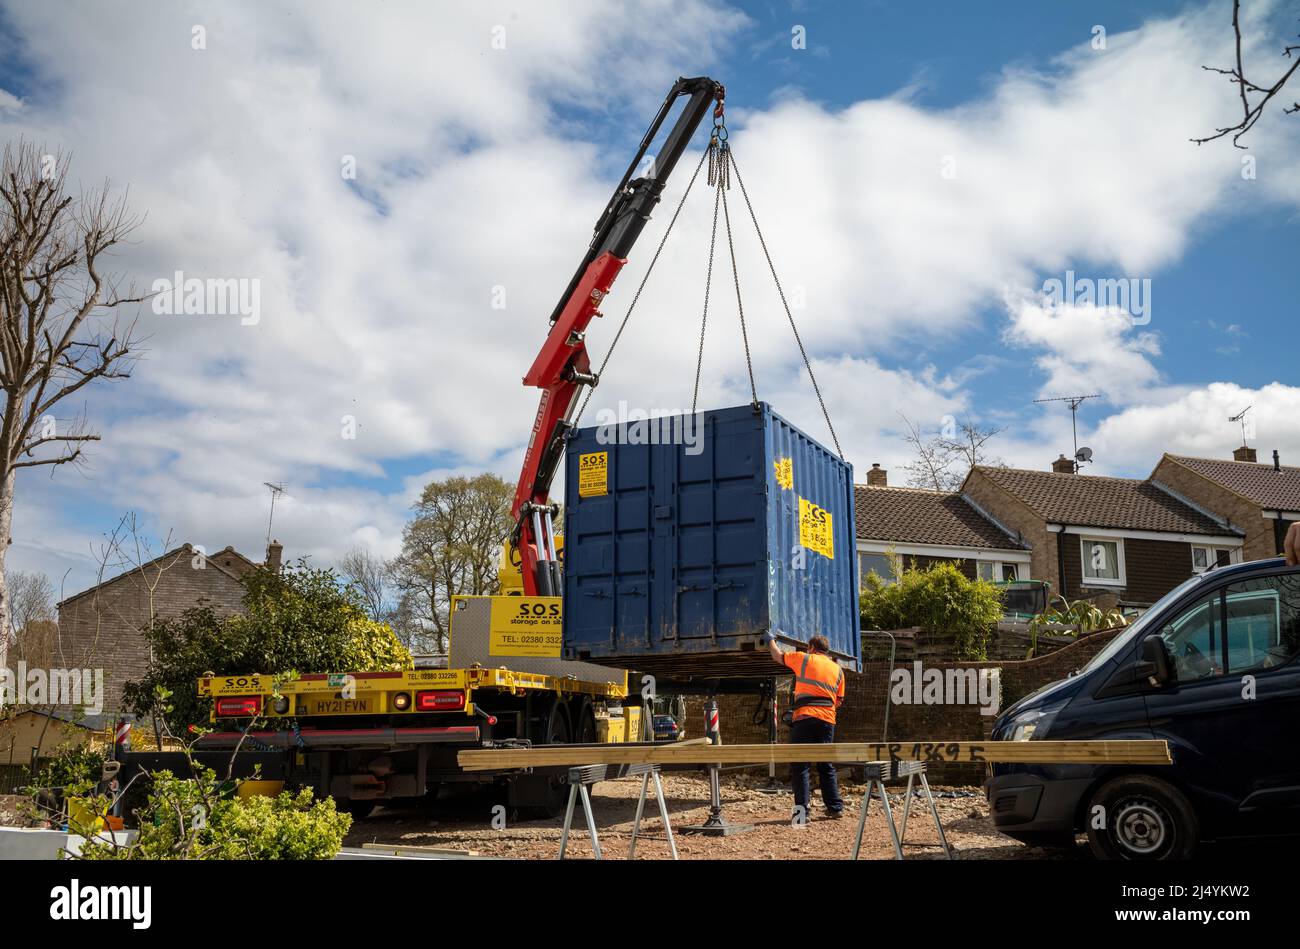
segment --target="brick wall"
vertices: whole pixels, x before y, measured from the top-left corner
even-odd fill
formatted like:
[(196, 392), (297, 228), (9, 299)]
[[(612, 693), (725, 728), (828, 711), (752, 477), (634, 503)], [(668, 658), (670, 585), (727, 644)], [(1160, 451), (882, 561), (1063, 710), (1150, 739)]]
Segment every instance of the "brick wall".
[[(836, 741), (851, 742), (942, 740), (989, 740), (994, 716), (981, 715), (979, 705), (906, 705), (890, 703), (888, 692), (891, 670), (889, 662), (869, 662), (862, 673), (846, 673), (846, 698), (838, 713)], [(1041, 686), (1060, 679), (1087, 663), (1122, 629), (1094, 632), (1059, 650), (1031, 660), (983, 662), (924, 662), (923, 669), (1000, 668), (1002, 694), (1000, 709), (1004, 709)], [(755, 723), (757, 696), (718, 696), (720, 725), (725, 744), (767, 743), (769, 739), (768, 713)], [(983, 765), (940, 765), (930, 769), (938, 781), (981, 784), (985, 777)], [(703, 733), (703, 697), (688, 697), (686, 704), (686, 737), (700, 737)], [(779, 688), (781, 712), (789, 707), (790, 678), (786, 677)], [(788, 726), (780, 724), (777, 739), (788, 742)]]
[(966, 479), (962, 489), (976, 504), (1008, 529), (1019, 532), (1023, 541), (1031, 547), (1030, 576), (1020, 578), (1044, 580), (1052, 585), (1051, 594), (1057, 593), (1057, 535), (1047, 530), (1045, 522), (1022, 501), (993, 482), (977, 470), (973, 470)]
[(183, 549), (167, 554), (137, 570), (133, 570), (83, 594), (59, 604), (59, 643), (57, 664), (65, 668), (103, 668), (106, 698), (104, 708), (106, 715), (119, 710), (123, 684), (143, 675), (148, 661), (148, 649), (141, 633), (151, 617), (171, 618), (194, 606), (207, 605), (223, 614), (242, 611), (243, 588), (236, 579), (210, 560), (196, 561), (191, 551)]
[(1157, 481), (1204, 508), (1226, 518), (1235, 526), (1245, 531), (1242, 559), (1246, 561), (1273, 557), (1279, 553), (1272, 520), (1264, 518), (1261, 509), (1245, 499), (1163, 456), (1152, 475), (1152, 480)]

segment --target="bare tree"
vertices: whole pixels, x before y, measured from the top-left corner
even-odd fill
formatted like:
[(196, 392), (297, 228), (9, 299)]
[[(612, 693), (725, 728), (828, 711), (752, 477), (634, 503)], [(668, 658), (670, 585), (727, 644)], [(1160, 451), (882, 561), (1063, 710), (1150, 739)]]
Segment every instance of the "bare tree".
[(53, 584), (47, 575), (42, 573), (15, 571), (8, 577), (10, 596), (10, 617), (11, 627), (16, 631), (20, 631), (32, 622), (43, 621), (53, 619), (55, 614), (54, 602), (55, 592)]
[(378, 622), (390, 622), (394, 609), (391, 599), (393, 583), (389, 564), (366, 549), (358, 546), (347, 551), (338, 563), (339, 572), (346, 582), (355, 588), (364, 600), (368, 616)]
[[(1231, 82), (1237, 85), (1242, 113), (1242, 119), (1233, 125), (1216, 129), (1214, 134), (1191, 141), (1199, 145), (1231, 134), (1234, 146), (1245, 149), (1238, 140), (1254, 126), (1262, 115), (1268, 102), (1277, 95), (1300, 66), (1300, 57), (1294, 57), (1293, 53), (1300, 52), (1300, 44), (1286, 45), (1283, 50), (1283, 56), (1294, 61), (1271, 86), (1262, 86), (1246, 78), (1243, 58), (1240, 10), (1241, 0), (1234, 0), (1232, 22), (1235, 35), (1236, 66), (1228, 69), (1206, 66), (1201, 67), (1206, 70), (1227, 76)], [(1282, 108), (1285, 115), (1300, 112), (1300, 101), (1293, 101), (1291, 106)]]
[(970, 469), (978, 465), (1005, 466), (1001, 459), (989, 457), (985, 450), (985, 444), (1004, 430), (1000, 428), (981, 428), (968, 417), (958, 423), (955, 435), (951, 437), (941, 435), (940, 444), (958, 466), (960, 477), (957, 483), (961, 483)]
[(16, 473), (20, 468), (75, 463), (82, 455), (83, 445), (100, 437), (86, 429), (84, 414), (61, 424), (52, 412), (95, 380), (126, 378), (136, 343), (134, 323), (122, 324), (116, 316), (118, 308), (141, 301), (131, 288), (119, 292), (119, 278), (102, 270), (106, 257), (127, 238), (140, 220), (128, 213), (125, 195), (113, 199), (107, 186), (74, 197), (67, 193), (68, 160), (63, 156), (44, 154), (31, 142), (7, 146), (0, 162), (0, 388), (4, 395), (3, 419), (0, 423), (0, 624), (0, 663), (10, 630), (9, 596), (4, 577), (4, 559), (11, 535)]
[(905, 440), (912, 450), (913, 460), (902, 467), (908, 474), (907, 484), (916, 487), (925, 487), (937, 491), (948, 490), (951, 479), (950, 466), (951, 460), (948, 454), (942, 447), (937, 436), (925, 436), (917, 425), (906, 416), (899, 413), (907, 428)]
[(988, 457), (986, 444), (1003, 430), (999, 428), (982, 428), (968, 417), (960, 422), (953, 421), (951, 431), (943, 430), (927, 435), (906, 416), (900, 414), (907, 429), (904, 439), (912, 450), (913, 460), (902, 467), (908, 474), (908, 485), (939, 491), (954, 491), (961, 485), (971, 468), (977, 465), (1003, 465), (1003, 460)]

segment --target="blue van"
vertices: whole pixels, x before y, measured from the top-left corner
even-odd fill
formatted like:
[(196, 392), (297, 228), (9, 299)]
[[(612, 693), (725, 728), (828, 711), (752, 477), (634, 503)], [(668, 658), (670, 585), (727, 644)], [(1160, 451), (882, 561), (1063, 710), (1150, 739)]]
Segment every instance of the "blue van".
[(1187, 580), (1158, 602), (1079, 670), (1012, 704), (994, 723), (994, 740), (1166, 739), (1173, 758), (1172, 766), (1074, 765), (994, 765), (986, 789), (992, 818), (999, 832), (1032, 845), (1072, 845), (1076, 833), (1086, 833), (1094, 855), (1109, 859), (1151, 860), (1187, 858), (1204, 839), (1300, 833), (1300, 571), (1279, 558), (1216, 568)]

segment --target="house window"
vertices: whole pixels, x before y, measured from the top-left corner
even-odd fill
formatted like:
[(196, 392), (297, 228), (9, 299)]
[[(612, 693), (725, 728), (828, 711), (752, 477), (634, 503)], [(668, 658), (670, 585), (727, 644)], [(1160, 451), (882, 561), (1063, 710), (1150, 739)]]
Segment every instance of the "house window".
[(1018, 578), (1018, 569), (1016, 564), (1012, 563), (1002, 563), (1002, 579), (1005, 581), (1016, 581)]
[(1093, 585), (1124, 586), (1126, 582), (1123, 541), (1116, 538), (1104, 538), (1080, 537), (1082, 573), (1084, 584)]
[(887, 555), (882, 553), (859, 552), (859, 560), (860, 582), (864, 584), (869, 573), (874, 571), (881, 579), (888, 583), (894, 582), (890, 559)]
[(1234, 562), (1234, 549), (1207, 545), (1192, 545), (1192, 565), (1194, 574), (1199, 574), (1216, 566), (1223, 566)]
[(976, 570), (978, 579), (991, 582), (997, 580), (996, 571), (996, 564), (991, 561), (976, 561)]

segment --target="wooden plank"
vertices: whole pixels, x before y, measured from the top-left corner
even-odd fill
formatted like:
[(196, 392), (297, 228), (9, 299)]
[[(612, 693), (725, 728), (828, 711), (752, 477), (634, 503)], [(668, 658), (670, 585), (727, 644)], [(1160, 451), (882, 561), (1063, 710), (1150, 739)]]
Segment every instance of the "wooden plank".
[(372, 850), (396, 854), (406, 853), (460, 856), (478, 856), (479, 852), (475, 850), (421, 845), (393, 844), (383, 844), (375, 842), (366, 842), (361, 845), (363, 850)]
[(533, 767), (562, 767), (595, 764), (786, 764), (796, 762), (822, 762), (853, 763), (889, 760), (918, 760), (930, 762), (983, 763), (1111, 763), (1167, 765), (1172, 763), (1167, 743), (1162, 740), (1088, 741), (1043, 741), (847, 743), (831, 744), (671, 745), (654, 746), (602, 745), (575, 745), (518, 749), (469, 749), (458, 752), (458, 764), (467, 771), (504, 770)]

